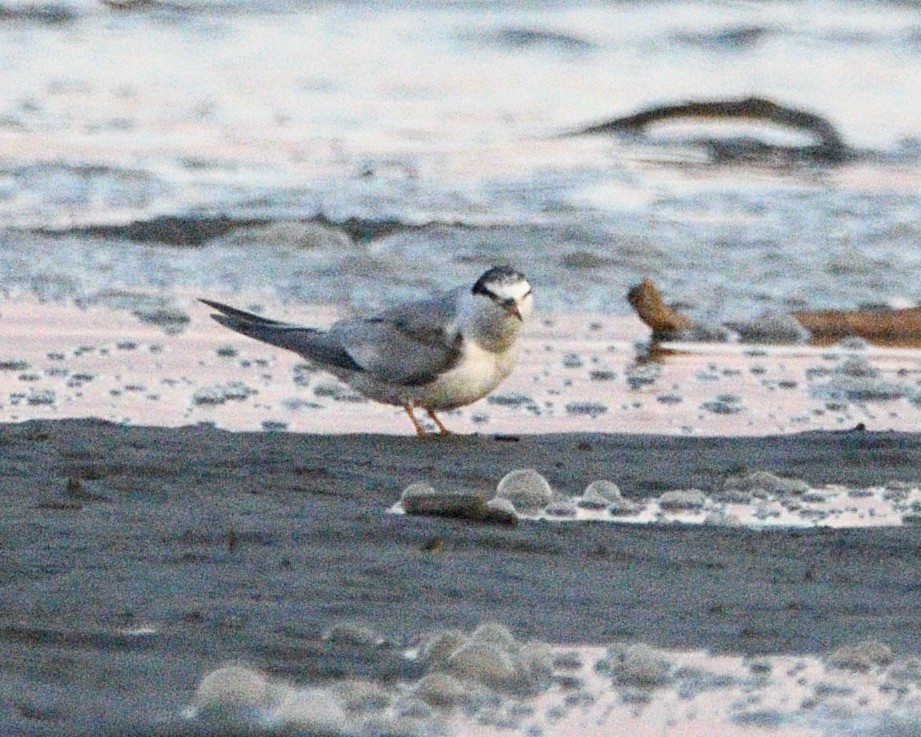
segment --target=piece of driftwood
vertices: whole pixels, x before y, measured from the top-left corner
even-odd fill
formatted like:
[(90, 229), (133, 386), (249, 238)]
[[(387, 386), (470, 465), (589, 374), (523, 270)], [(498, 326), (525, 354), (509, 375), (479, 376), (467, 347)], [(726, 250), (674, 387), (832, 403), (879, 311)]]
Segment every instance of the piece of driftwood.
[(627, 296), (629, 302), (643, 322), (652, 329), (654, 338), (661, 339), (668, 339), (674, 337), (677, 333), (693, 329), (695, 325), (691, 319), (666, 305), (659, 290), (650, 279), (644, 278), (641, 282), (630, 289)]
[(873, 343), (888, 345), (918, 345), (921, 341), (921, 307), (895, 309), (879, 308), (853, 310), (797, 311), (792, 313), (799, 323), (809, 331), (812, 337), (812, 342), (827, 342), (851, 336), (856, 336)]
[[(740, 99), (693, 101), (652, 107), (631, 115), (616, 118), (579, 129), (569, 135), (584, 135), (614, 133), (639, 133), (654, 123), (678, 119), (740, 120), (756, 120), (774, 123), (811, 134), (818, 140), (815, 144), (804, 146), (776, 146), (762, 143), (758, 148), (766, 154), (773, 151), (794, 155), (801, 158), (830, 163), (839, 163), (851, 158), (852, 152), (836, 129), (828, 120), (817, 114), (785, 106), (764, 98), (750, 97)], [(730, 148), (723, 146), (720, 151), (729, 156)]]
[(518, 519), (514, 511), (490, 506), (487, 500), (475, 493), (440, 493), (432, 491), (431, 493), (406, 495), (400, 500), (405, 514), (414, 515), (433, 516), (460, 519), (477, 522), (511, 525), (517, 524)]
[[(849, 337), (858, 337), (875, 344), (913, 347), (921, 345), (921, 307), (899, 309), (873, 308), (850, 310), (795, 311), (789, 314), (809, 333), (809, 342), (813, 344), (826, 344)], [(654, 340), (672, 340), (683, 337), (699, 327), (693, 320), (665, 304), (660, 292), (651, 280), (647, 278), (629, 290), (628, 300), (642, 321), (652, 330)]]

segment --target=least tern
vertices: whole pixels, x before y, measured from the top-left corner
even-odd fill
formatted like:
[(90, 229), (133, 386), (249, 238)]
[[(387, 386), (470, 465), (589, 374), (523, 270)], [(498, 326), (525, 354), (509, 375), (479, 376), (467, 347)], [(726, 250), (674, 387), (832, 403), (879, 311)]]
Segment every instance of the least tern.
[(213, 301), (200, 300), (219, 313), (211, 316), (219, 323), (245, 336), (298, 353), (313, 365), (327, 371), (372, 400), (403, 407), (420, 437), (427, 432), (414, 414), (414, 408), (424, 409), (443, 436), (449, 432), (435, 413), (474, 403), (491, 392), (511, 373), (517, 359), (517, 343), (522, 326), (533, 310), (532, 288), (522, 273), (505, 265), (487, 269), (471, 287), (461, 287), (418, 301), (405, 303), (370, 317), (339, 320), (326, 331), (272, 320)]

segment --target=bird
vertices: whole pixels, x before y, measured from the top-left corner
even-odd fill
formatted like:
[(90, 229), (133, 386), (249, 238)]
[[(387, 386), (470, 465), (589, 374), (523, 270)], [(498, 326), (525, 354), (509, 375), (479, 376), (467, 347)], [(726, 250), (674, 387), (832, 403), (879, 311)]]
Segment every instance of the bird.
[(342, 319), (325, 330), (273, 320), (204, 298), (199, 301), (216, 311), (211, 317), (224, 326), (246, 336), (294, 352), (318, 368), (323, 369), (373, 401), (403, 407), (419, 437), (429, 434), (416, 416), (415, 409), (423, 409), (437, 427), (440, 435), (451, 434), (435, 412), (459, 408), (485, 397), (510, 375), (517, 361), (518, 343), (523, 325), (533, 312), (533, 289), (524, 274), (509, 266), (492, 266), (470, 286), (463, 286), (419, 300), (401, 304), (369, 317)]

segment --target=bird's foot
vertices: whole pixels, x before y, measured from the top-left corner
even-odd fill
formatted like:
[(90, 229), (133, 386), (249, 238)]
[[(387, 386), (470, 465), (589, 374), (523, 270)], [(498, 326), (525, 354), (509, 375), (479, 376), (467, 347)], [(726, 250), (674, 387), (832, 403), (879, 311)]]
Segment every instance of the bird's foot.
[(412, 423), (418, 437), (425, 437), (429, 434), (415, 416), (410, 405), (404, 405), (403, 408)]
[(429, 409), (424, 410), (438, 428), (437, 434), (427, 431), (415, 416), (411, 405), (404, 405), (403, 409), (407, 414), (416, 432), (417, 436), (422, 437), (447, 437), (453, 434), (441, 421), (433, 411)]
[(426, 412), (439, 429), (439, 436), (448, 436), (452, 435), (451, 431), (445, 426), (437, 416), (433, 410), (427, 409), (426, 408)]

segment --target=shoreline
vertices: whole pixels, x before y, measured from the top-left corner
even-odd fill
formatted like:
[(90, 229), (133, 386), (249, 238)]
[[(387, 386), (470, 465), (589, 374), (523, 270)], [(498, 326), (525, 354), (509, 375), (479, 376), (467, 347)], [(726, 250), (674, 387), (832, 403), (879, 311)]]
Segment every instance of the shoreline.
[[(906, 351), (691, 346), (646, 362), (635, 345), (646, 335), (639, 320), (605, 315), (548, 316), (536, 321), (517, 370), (495, 397), (443, 418), (458, 435), (419, 440), (397, 409), (348, 399), (329, 377), (296, 371), (297, 357), (227, 334), (195, 312), (184, 331), (171, 335), (124, 312), (0, 302), (0, 323), (14, 339), (0, 359), (18, 368), (0, 370), (0, 490), (6, 502), (0, 525), (4, 574), (0, 581), (0, 654), (8, 665), (7, 723), (12, 732), (46, 735), (145, 734), (194, 734), (195, 726), (175, 722), (203, 675), (228, 662), (244, 663), (299, 683), (330, 683), (357, 678), (391, 683), (419, 677), (399, 647), (353, 648), (325, 641), (322, 634), (337, 624), (356, 622), (403, 646), (447, 627), (470, 632), (483, 622), (499, 622), (520, 638), (564, 646), (634, 642), (671, 650), (743, 655), (824, 656), (841, 646), (869, 639), (884, 642), (900, 657), (918, 656), (917, 570), (921, 564), (921, 526), (751, 529), (735, 526), (526, 520), (512, 527), (390, 513), (405, 487), (415, 482), (490, 497), (505, 473), (535, 467), (562, 495), (575, 496), (598, 478), (615, 482), (629, 501), (647, 499), (678, 489), (714, 490), (727, 476), (762, 470), (820, 485), (921, 484), (921, 434), (911, 432), (921, 415), (914, 387), (919, 355)], [(219, 404), (194, 401), (216, 386), (232, 388)]]
[[(635, 317), (584, 313), (541, 315), (527, 326), (519, 362), (509, 379), (486, 399), (442, 416), (449, 429), (460, 434), (534, 434), (559, 432), (664, 433), (676, 436), (756, 436), (812, 430), (842, 431), (862, 424), (872, 430), (912, 431), (921, 426), (921, 355), (916, 351), (838, 346), (822, 348), (720, 344), (676, 344), (656, 352), (648, 349), (649, 330)], [(328, 434), (379, 433), (408, 436), (413, 430), (401, 409), (367, 401), (328, 374), (309, 368), (297, 355), (233, 334), (210, 320), (208, 309), (190, 299), (178, 302), (169, 314), (187, 321), (179, 332), (140, 320), (129, 313), (97, 308), (84, 310), (71, 305), (0, 302), (0, 327), (10, 340), (0, 352), (0, 422), (81, 417), (171, 427), (205, 422), (233, 430), (282, 430)], [(333, 309), (273, 306), (265, 311), (278, 318), (319, 325), (329, 324), (337, 314)]]

